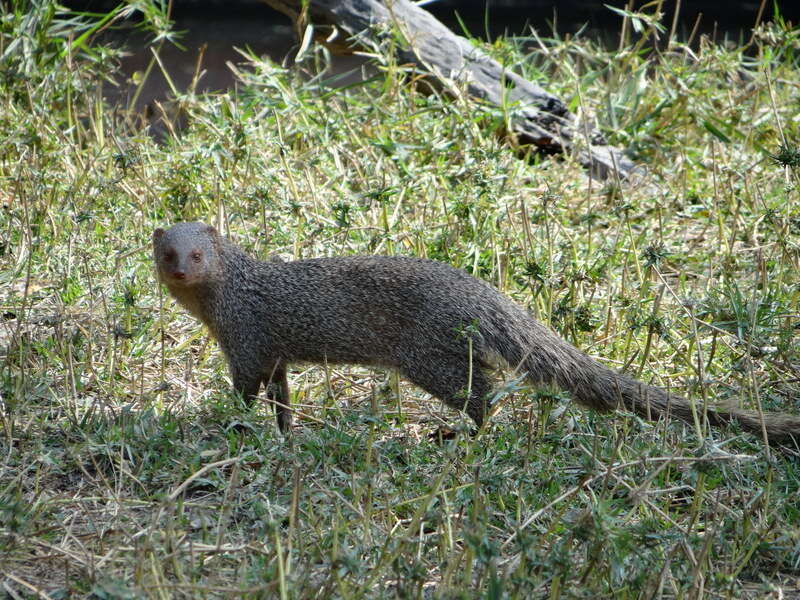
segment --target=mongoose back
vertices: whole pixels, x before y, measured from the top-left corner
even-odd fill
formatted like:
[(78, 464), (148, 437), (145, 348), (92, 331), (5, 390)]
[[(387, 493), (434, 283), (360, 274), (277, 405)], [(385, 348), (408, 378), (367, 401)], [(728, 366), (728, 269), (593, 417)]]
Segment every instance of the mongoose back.
[[(263, 383), (276, 410), (279, 427), (285, 433), (291, 425), (286, 365), (295, 361), (360, 364), (396, 368), (411, 381), (455, 409), (464, 410), (479, 427), (487, 414), (492, 390), (487, 370), (500, 360), (522, 371), (532, 383), (552, 385), (569, 391), (575, 400), (595, 410), (609, 411), (621, 406), (647, 419), (670, 415), (693, 423), (691, 404), (685, 399), (613, 371), (566, 342), (490, 285), (446, 264), (430, 260), (404, 257), (366, 256), (266, 262), (254, 260), (210, 226), (197, 222), (175, 224), (170, 230), (155, 229), (152, 248), (159, 277), (179, 303), (208, 326), (227, 358), (235, 390), (252, 403)], [(800, 416), (714, 407), (706, 412), (711, 425), (719, 425), (735, 420), (746, 430), (775, 442), (800, 439)]]

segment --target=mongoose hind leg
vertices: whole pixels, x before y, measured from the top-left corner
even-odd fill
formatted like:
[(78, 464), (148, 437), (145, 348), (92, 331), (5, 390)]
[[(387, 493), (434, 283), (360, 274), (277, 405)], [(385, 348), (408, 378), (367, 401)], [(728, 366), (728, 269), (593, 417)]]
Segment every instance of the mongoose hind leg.
[(478, 360), (473, 361), (471, 370), (468, 357), (452, 352), (435, 352), (428, 349), (422, 355), (418, 353), (411, 354), (401, 367), (403, 374), (411, 381), (429, 393), (437, 397), (450, 407), (466, 412), (480, 428), (490, 407), (490, 395), (493, 387)]
[(292, 410), (289, 404), (290, 400), (288, 383), (285, 363), (277, 362), (272, 368), (267, 370), (263, 380), (267, 393), (267, 398), (275, 409), (277, 422), (281, 432), (286, 434), (291, 427), (292, 417)]

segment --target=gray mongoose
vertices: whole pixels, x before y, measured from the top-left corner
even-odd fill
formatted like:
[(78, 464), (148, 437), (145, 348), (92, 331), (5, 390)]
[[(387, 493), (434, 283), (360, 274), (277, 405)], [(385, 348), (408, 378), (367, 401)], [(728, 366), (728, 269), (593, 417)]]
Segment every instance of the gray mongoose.
[[(197, 222), (178, 223), (168, 230), (156, 229), (153, 235), (153, 252), (159, 278), (184, 307), (206, 324), (227, 357), (235, 390), (252, 403), (264, 382), (269, 400), (276, 406), (279, 428), (286, 433), (292, 421), (285, 365), (297, 361), (320, 363), (352, 363), (397, 368), (408, 379), (453, 408), (464, 410), (479, 427), (487, 414), (492, 388), (485, 369), (503, 363), (522, 370), (533, 384), (550, 384), (568, 390), (574, 399), (595, 410), (609, 411), (621, 406), (647, 419), (670, 415), (693, 423), (690, 402), (611, 370), (566, 342), (490, 285), (446, 264), (430, 260), (404, 257), (366, 256), (266, 262), (253, 259), (210, 226)], [(771, 442), (800, 440), (800, 417), (770, 412), (763, 415), (763, 425)], [(735, 420), (746, 430), (762, 436), (762, 419), (757, 412), (733, 408), (712, 408), (706, 413), (712, 426)]]

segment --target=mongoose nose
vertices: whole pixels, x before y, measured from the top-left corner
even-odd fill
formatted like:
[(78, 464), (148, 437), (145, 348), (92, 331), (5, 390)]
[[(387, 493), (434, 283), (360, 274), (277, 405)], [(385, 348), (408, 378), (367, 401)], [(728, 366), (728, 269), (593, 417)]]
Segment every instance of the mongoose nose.
[(178, 279), (185, 279), (186, 276), (184, 271), (174, 271), (172, 274), (173, 278)]

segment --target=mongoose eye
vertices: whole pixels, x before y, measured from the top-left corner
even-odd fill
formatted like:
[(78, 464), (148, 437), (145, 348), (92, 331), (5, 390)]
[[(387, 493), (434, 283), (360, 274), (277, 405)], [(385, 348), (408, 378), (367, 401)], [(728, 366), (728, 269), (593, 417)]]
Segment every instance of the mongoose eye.
[(200, 261), (202, 257), (201, 253), (198, 251), (194, 251), (191, 255), (192, 258), (194, 262), (200, 262)]

